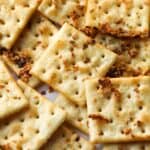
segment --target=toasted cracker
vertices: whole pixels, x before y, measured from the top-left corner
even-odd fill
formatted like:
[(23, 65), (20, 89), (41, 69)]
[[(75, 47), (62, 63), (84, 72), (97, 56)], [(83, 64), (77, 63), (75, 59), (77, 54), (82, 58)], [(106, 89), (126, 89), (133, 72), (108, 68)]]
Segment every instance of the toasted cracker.
[(102, 150), (150, 150), (150, 143), (146, 142), (139, 142), (137, 143), (133, 143), (119, 144), (108, 144), (104, 145)]
[(14, 80), (11, 76), (9, 72), (6, 67), (2, 61), (1, 59), (0, 62), (0, 119), (10, 116), (10, 115), (20, 111), (22, 109), (28, 105), (28, 103), (26, 99)]
[(150, 76), (138, 76), (140, 77), (116, 78), (112, 79), (104, 78), (105, 79), (99, 78), (86, 81), (86, 92), (87, 102), (89, 121), (89, 130), (91, 141), (98, 143), (100, 142), (104, 143), (111, 142), (117, 142), (138, 141), (149, 140), (150, 134), (150, 122), (149, 115), (150, 107), (149, 103), (150, 91)]
[(123, 36), (124, 37), (133, 37), (137, 36), (142, 37), (148, 37), (149, 33), (149, 15), (150, 13), (149, 0), (142, 0), (144, 1), (138, 0), (129, 0), (125, 1), (119, 0), (88, 0), (87, 10), (86, 17), (86, 25), (91, 27), (95, 27), (99, 29), (100, 32), (111, 34), (119, 37)]
[(39, 11), (47, 17), (56, 23), (60, 25), (62, 25), (66, 22), (67, 22), (79, 28), (83, 28), (85, 20), (84, 21), (84, 16), (86, 8), (86, 0), (62, 0), (43, 0), (39, 8)]
[(57, 32), (57, 28), (48, 20), (44, 17), (38, 12), (36, 12), (31, 19), (31, 20), (28, 25), (23, 32), (13, 48), (9, 51), (4, 52), (4, 59), (9, 66), (13, 69), (22, 80), (29, 83), (32, 87), (38, 85), (40, 81), (36, 78), (30, 75), (29, 72), (31, 68), (33, 63), (38, 60), (38, 59), (45, 50), (51, 43), (51, 37)]
[(80, 106), (76, 104), (73, 103), (64, 96), (61, 94), (56, 98), (55, 102), (56, 104), (67, 112), (67, 119), (66, 119), (68, 123), (69, 123), (80, 130), (87, 134), (88, 134), (88, 122), (87, 111), (87, 107), (85, 106)]
[(150, 52), (149, 54), (150, 46), (150, 38), (142, 39), (137, 38), (135, 39), (124, 39), (116, 38), (112, 36), (100, 34), (96, 36), (96, 41), (105, 46), (109, 49), (118, 54), (119, 56), (116, 62), (109, 71), (108, 74), (108, 76), (113, 77), (126, 76), (130, 76), (149, 75), (150, 73)]
[(84, 81), (88, 78), (99, 76), (104, 76), (112, 65), (116, 59), (116, 55), (102, 46), (98, 44), (93, 43), (93, 40), (82, 33), (70, 25), (65, 23), (58, 33), (56, 33), (52, 40), (52, 43), (45, 53), (44, 53), (31, 69), (31, 73), (50, 85), (55, 89), (61, 92), (68, 98), (76, 103), (80, 105), (85, 105), (86, 101), (85, 100), (85, 94)]
[(91, 143), (80, 136), (71, 128), (65, 125), (62, 126), (58, 129), (54, 135), (45, 146), (43, 149), (44, 150), (61, 150), (59, 149), (66, 150), (64, 149), (71, 150), (95, 150), (95, 146)]
[(40, 0), (12, 0), (0, 0), (0, 37), (0, 47), (4, 47), (8, 49), (10, 49), (13, 45), (16, 40), (31, 16), (39, 4)]
[(29, 108), (25, 110), (21, 113), (16, 116), (15, 116), (10, 119), (6, 120), (5, 122), (1, 124), (0, 129), (0, 144), (2, 148), (9, 147), (7, 148), (14, 149), (20, 149), (24, 150), (31, 149), (38, 150), (43, 144), (47, 142), (47, 141), (55, 131), (63, 122), (65, 118), (65, 112), (61, 109), (56, 106), (51, 102), (47, 99), (43, 97), (37, 92), (21, 81), (18, 81), (18, 84), (21, 88), (28, 99), (29, 101)]

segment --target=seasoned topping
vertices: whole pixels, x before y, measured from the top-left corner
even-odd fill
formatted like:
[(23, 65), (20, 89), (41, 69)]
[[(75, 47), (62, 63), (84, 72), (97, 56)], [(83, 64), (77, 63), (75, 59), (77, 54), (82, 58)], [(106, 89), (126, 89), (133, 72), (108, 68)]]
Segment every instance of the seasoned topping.
[(19, 75), (19, 79), (20, 77), (23, 81), (28, 82), (28, 81), (31, 76), (29, 72), (31, 68), (31, 64), (27, 64), (20, 70)]
[(0, 84), (0, 89), (4, 88), (4, 85)]
[(15, 62), (16, 65), (20, 68), (24, 67), (28, 62), (29, 64), (31, 60), (29, 56), (27, 55), (29, 54), (19, 53), (18, 53), (10, 51), (6, 51), (4, 54), (12, 61)]
[(127, 135), (131, 134), (132, 130), (130, 128), (126, 128), (122, 130), (121, 133)]
[(106, 76), (109, 77), (118, 77), (122, 76), (126, 68), (126, 66), (124, 66), (126, 65), (116, 64), (112, 66), (108, 72)]
[(53, 92), (55, 90), (50, 86), (49, 85), (48, 90), (49, 92)]
[(7, 50), (5, 48), (1, 47), (0, 48), (0, 54), (2, 54)]
[(109, 88), (113, 87), (112, 86), (110, 79), (106, 78), (102, 79), (101, 80), (100, 78), (99, 83), (102, 89)]
[(102, 90), (103, 94), (105, 97), (109, 97), (111, 95), (112, 91), (112, 86), (111, 81), (107, 78), (103, 78), (105, 79), (100, 79), (99, 81), (100, 87)]
[(110, 119), (108, 119), (103, 116), (99, 114), (100, 115), (94, 114), (92, 114), (87, 117), (97, 120), (103, 121), (107, 123), (111, 122), (108, 120)]
[(93, 37), (93, 38), (97, 35), (98, 31), (97, 28), (93, 27), (86, 26), (83, 30), (83, 32), (84, 32), (89, 36)]
[(128, 53), (131, 58), (133, 58), (137, 56), (139, 51), (140, 50), (138, 50), (134, 48), (135, 49), (132, 49), (128, 50)]

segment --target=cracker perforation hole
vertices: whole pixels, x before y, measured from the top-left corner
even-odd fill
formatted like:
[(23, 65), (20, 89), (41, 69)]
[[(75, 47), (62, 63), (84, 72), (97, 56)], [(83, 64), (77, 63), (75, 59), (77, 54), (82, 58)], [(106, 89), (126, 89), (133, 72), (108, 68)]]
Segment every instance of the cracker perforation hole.
[(138, 109), (141, 110), (143, 109), (143, 106), (139, 106)]
[(131, 17), (131, 14), (129, 13), (126, 15), (129, 17)]
[(15, 10), (15, 6), (11, 6), (11, 10)]
[(120, 107), (118, 107), (118, 111), (122, 111), (122, 108)]
[(79, 91), (75, 91), (75, 94), (78, 95), (79, 93)]
[(36, 115), (36, 119), (39, 119), (39, 115)]
[(4, 123), (6, 127), (7, 126), (9, 125), (9, 122), (6, 122)]
[(103, 54), (100, 56), (103, 58), (106, 56)]
[(20, 135), (22, 138), (24, 134), (21, 132)]
[(80, 116), (80, 118), (78, 118), (78, 121), (81, 122), (83, 120)]
[(8, 138), (8, 136), (5, 136), (4, 139), (7, 140)]
[(35, 105), (39, 105), (40, 102), (37, 100), (36, 102), (35, 100)]
[(138, 82), (137, 87), (140, 87), (140, 84)]
[(18, 17), (16, 21), (17, 21), (18, 24), (20, 21), (20, 19)]
[(99, 110), (97, 111), (102, 112), (102, 109), (100, 108), (97, 109)]
[(23, 6), (29, 8), (31, 6), (27, 3)]
[(80, 139), (80, 137), (78, 135), (75, 140), (77, 143)]
[(143, 25), (140, 23), (138, 23), (138, 26), (141, 27)]
[(10, 38), (10, 34), (6, 34), (6, 37), (9, 38)]
[(109, 123), (113, 123), (113, 119), (111, 119), (110, 118)]
[(134, 119), (135, 118), (131, 117), (128, 119), (132, 122)]
[(127, 96), (129, 100), (131, 97), (131, 95), (129, 94)]
[(4, 84), (8, 85), (8, 81), (4, 81)]
[(51, 32), (50, 31), (49, 36), (52, 36), (54, 34)]
[(37, 133), (35, 134), (39, 134), (40, 132), (38, 128), (35, 132)]
[(61, 66), (59, 64), (57, 67), (57, 70), (60, 70), (61, 68)]
[(74, 80), (77, 80), (77, 76), (74, 76)]
[(67, 36), (72, 36), (72, 34), (73, 33), (69, 32), (68, 31)]
[(101, 130), (99, 133), (99, 136), (103, 136), (104, 134), (103, 130), (102, 132)]
[(36, 32), (35, 37), (39, 37), (39, 34), (37, 33)]
[(21, 122), (23, 123), (25, 121), (24, 118), (21, 118), (20, 121)]
[(100, 86), (99, 88), (99, 85), (96, 85), (96, 89), (99, 90)]
[(91, 76), (92, 76), (92, 72), (89, 72), (88, 75)]
[(55, 114), (52, 110), (51, 115), (53, 116)]
[(82, 146), (83, 145), (79, 144), (79, 148), (82, 148)]
[(145, 150), (145, 145), (141, 145), (140, 149), (143, 150)]
[(5, 24), (4, 20), (0, 19), (0, 23), (1, 25), (5, 25)]
[(58, 82), (59, 82), (60, 85), (62, 83), (62, 79), (60, 78)]
[(146, 59), (144, 58), (141, 60), (144, 62), (146, 62)]
[(33, 47), (34, 52), (36, 49), (36, 47)]
[(141, 9), (142, 11), (143, 7), (142, 4), (141, 6), (140, 4), (139, 9)]
[(105, 10), (104, 13), (107, 14), (109, 13), (108, 10)]
[(143, 127), (141, 130), (142, 133), (145, 133), (145, 129)]
[(62, 135), (63, 139), (65, 137), (65, 133), (63, 133)]
[(44, 70), (43, 68), (42, 73), (45, 74), (46, 72), (45, 68)]
[(118, 2), (117, 7), (121, 7), (121, 4), (119, 3)]
[(55, 53), (55, 55), (58, 55), (59, 54), (57, 50)]

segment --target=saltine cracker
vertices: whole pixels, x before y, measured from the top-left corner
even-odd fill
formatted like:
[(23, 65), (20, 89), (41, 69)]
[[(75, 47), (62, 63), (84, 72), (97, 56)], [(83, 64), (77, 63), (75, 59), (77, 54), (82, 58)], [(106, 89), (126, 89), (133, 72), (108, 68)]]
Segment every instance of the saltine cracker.
[(61, 29), (54, 35), (52, 39), (52, 43), (49, 47), (40, 58), (33, 66), (31, 70), (31, 73), (51, 86), (56, 90), (61, 92), (68, 98), (76, 103), (80, 105), (85, 105), (86, 102), (85, 97), (85, 93), (84, 80), (93, 77), (100, 76), (104, 76), (112, 65), (116, 59), (116, 54), (110, 51), (101, 45), (97, 44), (90, 38), (70, 25), (65, 23)]
[(34, 12), (35, 10), (38, 6), (40, 2), (40, 0), (4, 0), (0, 0), (0, 47), (8, 49), (10, 49), (13, 45), (20, 34), (27, 23), (31, 16)]
[(149, 115), (150, 107), (149, 103), (150, 91), (150, 76), (140, 76), (138, 77), (111, 78), (113, 79), (105, 78), (99, 78), (93, 79), (86, 81), (86, 92), (88, 112), (89, 122), (89, 132), (91, 141), (98, 143), (100, 142), (105, 143), (112, 142), (110, 143), (117, 142), (123, 142), (140, 141), (149, 140), (150, 134), (150, 122)]
[(47, 99), (42, 96), (37, 92), (26, 84), (20, 80), (19, 79), (18, 84), (20, 86), (29, 102), (29, 108), (18, 114), (1, 123), (0, 128), (0, 147), (2, 147), (2, 149), (8, 148), (9, 149), (20, 149), (24, 150), (31, 149), (37, 150), (42, 146), (43, 146), (62, 123), (64, 122), (66, 113), (61, 109)]

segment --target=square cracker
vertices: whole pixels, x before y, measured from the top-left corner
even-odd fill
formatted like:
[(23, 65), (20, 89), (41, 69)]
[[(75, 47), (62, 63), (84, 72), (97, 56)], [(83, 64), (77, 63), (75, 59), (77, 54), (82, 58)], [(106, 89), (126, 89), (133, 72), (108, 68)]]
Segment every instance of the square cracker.
[(131, 39), (127, 39), (115, 38), (115, 37), (104, 34), (100, 34), (96, 36), (96, 41), (103, 45), (107, 48), (118, 54), (119, 56), (117, 60), (113, 66), (111, 68), (107, 74), (107, 76), (112, 77), (129, 76), (150, 75), (150, 38), (142, 39), (137, 38)]
[(2, 119), (9, 116), (14, 113), (18, 112), (28, 105), (28, 103), (25, 97), (10, 74), (6, 67), (2, 61), (1, 59), (0, 62), (0, 119)]
[(67, 22), (75, 26), (76, 27), (81, 28), (83, 27), (85, 23), (84, 16), (85, 13), (87, 0), (43, 0), (40, 6), (39, 7), (39, 11), (47, 17), (56, 23), (60, 25), (62, 25), (66, 22)]
[(60, 150), (60, 148), (64, 150), (66, 149), (69, 150), (95, 150), (95, 148), (94, 144), (91, 143), (80, 136), (74, 131), (75, 130), (66, 125), (64, 125), (60, 127), (53, 136), (48, 142), (42, 150)]
[(149, 0), (88, 0), (87, 10), (86, 17), (86, 25), (91, 27), (95, 27), (99, 29), (101, 32), (111, 34), (119, 37), (123, 36), (124, 37), (133, 37), (137, 36), (142, 37), (148, 37), (149, 33), (149, 19), (150, 19), (149, 15), (150, 13)]
[(21, 32), (28, 21), (30, 17), (33, 13), (37, 7), (40, 1), (41, 0), (0, 0), (0, 47), (5, 47), (3, 48), (9, 49), (11, 48), (18, 37), (20, 33)]
[(51, 86), (62, 93), (68, 98), (76, 103), (80, 105), (85, 105), (86, 101), (85, 100), (85, 94), (84, 81), (88, 78), (99, 76), (104, 76), (107, 72), (116, 59), (116, 55), (102, 46), (94, 43), (92, 39), (88, 37), (70, 25), (65, 23), (61, 29), (55, 34), (52, 39), (52, 43), (50, 46), (33, 66), (31, 70), (31, 73), (50, 85)]
[(105, 143), (109, 142), (113, 143), (114, 142), (121, 142), (138, 141), (149, 140), (150, 134), (150, 118), (149, 120), (150, 106), (149, 100), (150, 96), (150, 76), (140, 76), (138, 77), (115, 78), (111, 79), (105, 78), (98, 78), (86, 81), (86, 92), (88, 112), (89, 122), (89, 132), (91, 141), (98, 143), (100, 142)]
[(60, 94), (58, 94), (60, 95), (56, 98), (55, 103), (60, 107), (66, 111), (67, 113), (66, 121), (72, 125), (73, 126), (77, 128), (87, 134), (88, 134), (88, 122), (87, 111), (87, 107), (85, 106), (80, 106), (71, 102), (71, 101), (67, 99), (64, 95)]
[(37, 85), (41, 82), (36, 78), (37, 77), (31, 76), (29, 72), (32, 66), (32, 64), (34, 64), (45, 50), (51, 43), (51, 37), (57, 32), (57, 28), (48, 20), (44, 17), (38, 12), (36, 11), (32, 17), (30, 21), (24, 30), (20, 37), (17, 41), (12, 49), (4, 52), (4, 56), (3, 57), (5, 61), (17, 74), (24, 82), (28, 82), (32, 87)]
[(104, 145), (102, 150), (150, 150), (150, 143), (148, 142), (139, 142), (137, 143), (133, 143), (119, 144), (108, 144)]
[(28, 99), (29, 103), (29, 108), (7, 120), (0, 125), (0, 146), (5, 149), (5, 148), (12, 149), (19, 149), (26, 150), (28, 149), (37, 150), (47, 142), (47, 141), (52, 135), (59, 126), (64, 122), (66, 113), (61, 109), (47, 99), (42, 96), (37, 92), (23, 82), (18, 80), (18, 84), (21, 88)]

